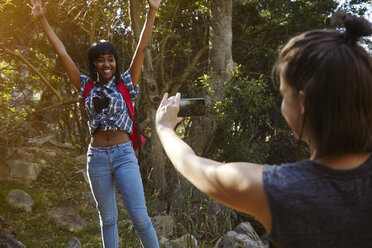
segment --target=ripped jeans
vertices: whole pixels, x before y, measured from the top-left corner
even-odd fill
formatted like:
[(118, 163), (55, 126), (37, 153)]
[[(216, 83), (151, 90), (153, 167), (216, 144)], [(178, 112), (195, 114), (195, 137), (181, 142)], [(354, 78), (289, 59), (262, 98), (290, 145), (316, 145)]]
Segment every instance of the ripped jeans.
[(117, 248), (119, 240), (117, 221), (118, 216), (115, 193), (115, 182), (116, 182), (125, 204), (128, 213), (144, 247), (147, 248), (155, 248), (159, 247), (157, 236), (147, 212), (142, 181), (136, 156), (133, 150), (131, 142), (129, 142), (113, 146), (105, 147), (93, 147), (89, 146), (87, 153), (87, 168), (91, 189), (94, 196), (99, 214), (103, 243), (105, 248)]

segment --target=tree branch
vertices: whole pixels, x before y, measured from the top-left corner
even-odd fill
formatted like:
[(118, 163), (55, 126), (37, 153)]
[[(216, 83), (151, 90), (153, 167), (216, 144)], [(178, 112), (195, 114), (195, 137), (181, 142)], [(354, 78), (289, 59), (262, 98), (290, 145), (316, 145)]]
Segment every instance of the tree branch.
[(60, 5), (61, 8), (64, 13), (70, 18), (76, 21), (76, 25), (82, 30), (90, 37), (91, 37), (91, 31), (88, 27), (87, 29), (86, 26), (93, 25), (94, 22), (90, 22), (85, 20), (85, 17), (87, 13), (87, 11), (86, 10), (83, 17), (79, 17), (83, 11), (84, 10), (80, 10), (76, 16), (72, 13), (74, 11), (72, 10), (83, 8), (83, 6), (79, 5), (71, 7), (73, 8), (68, 9), (68, 6), (64, 6), (64, 5), (66, 1), (63, 1)]
[(93, 15), (91, 24), (89, 36), (90, 37), (90, 41), (91, 45), (95, 40), (95, 36), (96, 26), (99, 16), (99, 12), (100, 8), (99, 0), (95, 0), (94, 3)]
[(259, 29), (252, 32), (247, 33), (243, 35), (242, 35), (240, 39), (244, 40), (250, 38), (248, 37), (254, 36), (258, 34), (266, 31), (270, 29), (275, 27), (276, 26), (289, 19), (289, 17), (286, 17), (286, 18), (279, 20), (278, 21), (274, 23), (270, 23), (267, 25)]
[(209, 45), (206, 45), (200, 49), (196, 54), (193, 59), (189, 67), (185, 69), (182, 75), (178, 77), (174, 78), (173, 78), (166, 83), (166, 87), (165, 88), (163, 93), (162, 91), (162, 95), (166, 92), (172, 91), (171, 94), (172, 94), (178, 91), (184, 81), (189, 77), (190, 73), (191, 72), (187, 69), (194, 67), (198, 62), (202, 55), (204, 55), (209, 49)]
[[(164, 86), (165, 82), (165, 78), (164, 67), (165, 49), (167, 41), (169, 38), (169, 34), (167, 34), (163, 43), (162, 42), (161, 51), (160, 55), (161, 54), (160, 58), (161, 62), (160, 63), (161, 77), (161, 81)], [(175, 9), (172, 19), (169, 29), (170, 30), (174, 29), (173, 28), (175, 18), (178, 12), (178, 7), (179, 9), (180, 3), (181, 1), (179, 0)]]
[(14, 56), (18, 58), (24, 62), (31, 70), (37, 74), (40, 78), (52, 91), (57, 97), (59, 101), (60, 102), (62, 102), (64, 100), (63, 98), (57, 91), (49, 82), (40, 72), (37, 68), (30, 63), (23, 55), (17, 52), (15, 52), (6, 47), (1, 43), (0, 44), (0, 48), (4, 50), (4, 52)]

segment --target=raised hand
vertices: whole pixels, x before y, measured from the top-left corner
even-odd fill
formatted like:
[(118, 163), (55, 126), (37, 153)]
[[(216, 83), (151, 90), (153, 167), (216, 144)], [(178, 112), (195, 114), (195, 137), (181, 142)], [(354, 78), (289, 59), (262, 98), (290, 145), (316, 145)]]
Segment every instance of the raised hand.
[(179, 122), (182, 121), (183, 118), (177, 116), (179, 109), (180, 100), (181, 96), (179, 92), (174, 96), (168, 97), (168, 93), (165, 93), (158, 109), (156, 115), (156, 124), (157, 128), (166, 127), (170, 127), (168, 128), (174, 129)]
[(157, 9), (158, 9), (160, 4), (160, 0), (148, 0), (148, 5), (149, 3), (150, 8)]
[(34, 16), (38, 19), (40, 19), (44, 17), (46, 13), (46, 8), (48, 4), (48, 2), (44, 2), (46, 3), (43, 5), (42, 0), (31, 0), (31, 4), (33, 5), (27, 4), (27, 6), (29, 6)]

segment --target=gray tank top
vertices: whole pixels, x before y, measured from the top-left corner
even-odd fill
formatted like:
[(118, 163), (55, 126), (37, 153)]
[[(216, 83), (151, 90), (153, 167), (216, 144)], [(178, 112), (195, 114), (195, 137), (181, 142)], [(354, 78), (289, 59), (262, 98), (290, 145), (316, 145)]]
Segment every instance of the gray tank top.
[(267, 197), (272, 219), (271, 242), (271, 247), (296, 248), (323, 248), (327, 247), (348, 248), (372, 248), (372, 156), (366, 162), (356, 168), (347, 170), (338, 170), (329, 168), (308, 160), (304, 160), (300, 162), (278, 166), (263, 165), (263, 181), (265, 193)]

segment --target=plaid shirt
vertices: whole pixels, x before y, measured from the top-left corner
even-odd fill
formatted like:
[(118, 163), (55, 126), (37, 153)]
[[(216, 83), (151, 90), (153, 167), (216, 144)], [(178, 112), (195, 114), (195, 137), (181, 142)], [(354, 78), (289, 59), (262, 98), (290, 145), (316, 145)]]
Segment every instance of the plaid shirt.
[[(85, 109), (88, 120), (89, 133), (92, 134), (98, 127), (103, 130), (122, 130), (129, 134), (132, 134), (132, 127), (133, 123), (125, 102), (121, 94), (115, 85), (115, 75), (105, 85), (99, 86), (96, 84), (89, 94), (85, 101)], [(134, 104), (134, 100), (139, 94), (139, 90), (138, 83), (134, 89), (129, 70), (128, 70), (123, 74), (121, 75), (121, 79), (127, 87), (133, 104)], [(103, 95), (109, 99), (108, 107), (103, 109), (99, 114), (94, 110), (93, 98), (102, 96)], [(81, 87), (79, 94), (79, 101), (83, 102), (83, 92), (87, 82), (91, 81), (90, 78), (83, 74), (80, 75)]]

